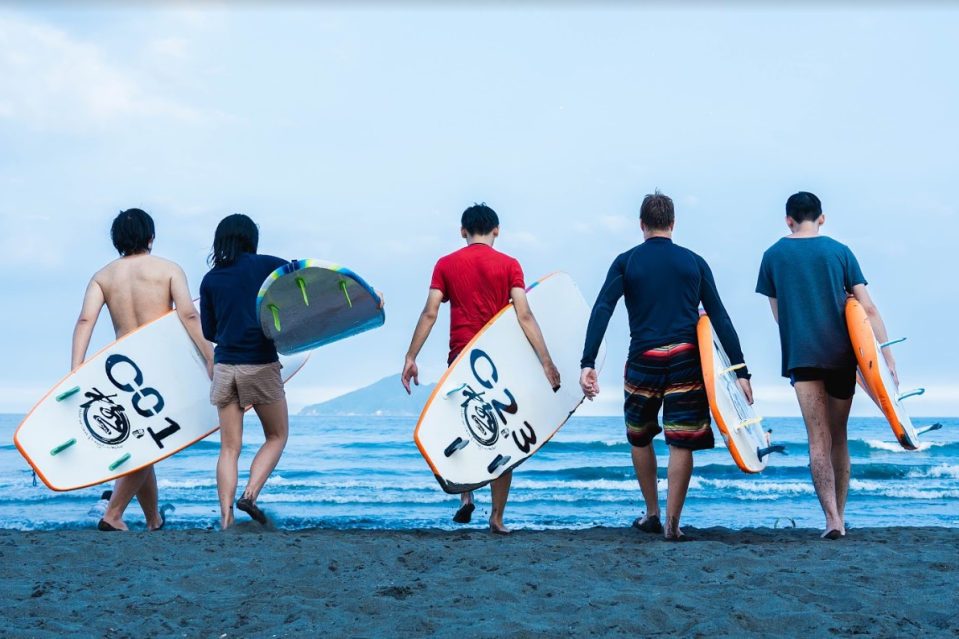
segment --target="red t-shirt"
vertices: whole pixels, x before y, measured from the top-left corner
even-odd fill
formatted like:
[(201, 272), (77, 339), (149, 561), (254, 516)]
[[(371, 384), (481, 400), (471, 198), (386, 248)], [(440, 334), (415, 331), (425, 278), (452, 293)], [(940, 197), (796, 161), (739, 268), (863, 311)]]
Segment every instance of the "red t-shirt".
[(451, 306), (450, 345), (449, 363), (476, 334), (501, 310), (510, 303), (510, 289), (515, 288), (525, 288), (523, 272), (518, 261), (482, 243), (475, 243), (439, 259), (435, 266), (430, 287), (443, 293), (443, 302), (449, 301)]

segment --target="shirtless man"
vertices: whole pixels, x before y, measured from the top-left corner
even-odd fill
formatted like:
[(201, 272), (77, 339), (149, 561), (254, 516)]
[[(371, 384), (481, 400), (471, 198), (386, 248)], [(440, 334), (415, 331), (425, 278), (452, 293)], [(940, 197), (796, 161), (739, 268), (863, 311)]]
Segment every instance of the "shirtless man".
[[(186, 277), (182, 269), (174, 263), (151, 255), (155, 233), (153, 219), (144, 211), (134, 208), (120, 213), (114, 221), (111, 230), (112, 241), (120, 256), (95, 274), (88, 285), (73, 337), (71, 369), (75, 370), (85, 359), (91, 336), (103, 305), (107, 306), (118, 339), (169, 311), (175, 306), (180, 319), (207, 362), (208, 372), (212, 378), (213, 354), (212, 345), (203, 338), (199, 315), (192, 301)], [(123, 513), (135, 495), (146, 518), (148, 530), (162, 529), (164, 518), (158, 507), (158, 489), (154, 468), (150, 466), (124, 476), (117, 480), (105, 513), (97, 528), (102, 531), (129, 530), (123, 521)]]

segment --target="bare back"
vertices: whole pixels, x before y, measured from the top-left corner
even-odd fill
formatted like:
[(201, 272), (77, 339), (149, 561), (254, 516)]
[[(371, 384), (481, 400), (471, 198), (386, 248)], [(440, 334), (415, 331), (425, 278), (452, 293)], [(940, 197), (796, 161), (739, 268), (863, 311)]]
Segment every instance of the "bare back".
[(118, 258), (96, 273), (93, 279), (100, 287), (118, 339), (169, 311), (173, 308), (172, 282), (179, 268), (170, 261), (148, 254), (139, 254)]

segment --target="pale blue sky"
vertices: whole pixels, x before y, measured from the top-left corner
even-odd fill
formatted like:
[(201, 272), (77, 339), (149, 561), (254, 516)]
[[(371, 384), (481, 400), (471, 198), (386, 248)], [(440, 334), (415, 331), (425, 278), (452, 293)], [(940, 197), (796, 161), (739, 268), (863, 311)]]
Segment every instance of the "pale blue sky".
[[(376, 3), (359, 9), (220, 7), (121, 10), (108, 3), (72, 10), (63, 4), (0, 7), (0, 262), (8, 305), (1, 319), (0, 412), (24, 412), (67, 371), (72, 330), (90, 274), (114, 256), (107, 231), (115, 212), (135, 205), (150, 211), (158, 224), (155, 253), (182, 264), (196, 293), (216, 222), (227, 213), (246, 212), (261, 225), (261, 251), (291, 258), (315, 257), (346, 264), (388, 294), (386, 327), (319, 351), (288, 389), (294, 409), (398, 373), (437, 258), (459, 247), (458, 214), (473, 201), (485, 201), (499, 211), (503, 225), (498, 248), (520, 259), (530, 282), (556, 269), (570, 272), (592, 303), (612, 258), (641, 240), (637, 215), (642, 196), (659, 186), (677, 205), (676, 239), (709, 260), (752, 367), (761, 413), (797, 414), (795, 399), (779, 372), (779, 339), (765, 299), (753, 293), (761, 253), (785, 232), (782, 204), (795, 190), (812, 190), (824, 200), (828, 233), (853, 247), (892, 334), (911, 338), (896, 352), (904, 386), (926, 386), (927, 396), (913, 400), (913, 414), (957, 414), (959, 345), (949, 339), (959, 291), (955, 275), (959, 114), (959, 10), (931, 5), (912, 11), (881, 4), (770, 10), (748, 3), (715, 10), (694, 4), (668, 8), (545, 6), (443, 9), (428, 4), (400, 10)], [(622, 306), (611, 324), (602, 400), (589, 410), (616, 414), (621, 403), (620, 376), (629, 338)], [(420, 359), (424, 380), (435, 381), (444, 369), (448, 324), (444, 314)], [(105, 315), (92, 346), (107, 344), (112, 335)], [(879, 415), (862, 397), (856, 412)]]

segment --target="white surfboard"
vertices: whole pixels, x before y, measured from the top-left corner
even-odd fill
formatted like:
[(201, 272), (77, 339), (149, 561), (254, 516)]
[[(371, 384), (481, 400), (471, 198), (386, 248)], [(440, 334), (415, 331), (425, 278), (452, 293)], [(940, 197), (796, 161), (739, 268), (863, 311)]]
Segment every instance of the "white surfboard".
[[(414, 440), (445, 492), (459, 493), (478, 488), (517, 466), (541, 448), (569, 418), (584, 399), (579, 383), (582, 346), (591, 310), (572, 278), (566, 273), (556, 272), (527, 288), (529, 303), (543, 334), (548, 349), (561, 375), (560, 389), (553, 391), (540, 362), (517, 320), (512, 304), (508, 305), (479, 332), (460, 354), (437, 384), (425, 406), (414, 433)], [(597, 358), (597, 370), (601, 369), (607, 351), (604, 340)]]
[[(102, 483), (130, 473), (163, 459), (206, 437), (218, 429), (217, 410), (209, 401), (210, 382), (203, 358), (175, 312), (171, 311), (114, 342), (86, 361), (54, 387), (27, 415), (14, 434), (14, 443), (46, 485), (56, 491), (67, 491)], [(302, 367), (309, 355), (282, 359), (284, 380), (288, 379)]]
[(732, 457), (741, 470), (747, 473), (758, 473), (766, 467), (769, 453), (785, 451), (784, 447), (771, 445), (767, 433), (763, 431), (761, 417), (757, 416), (738, 383), (735, 371), (741, 367), (732, 365), (707, 316), (702, 314), (697, 329), (704, 380), (712, 416)]

